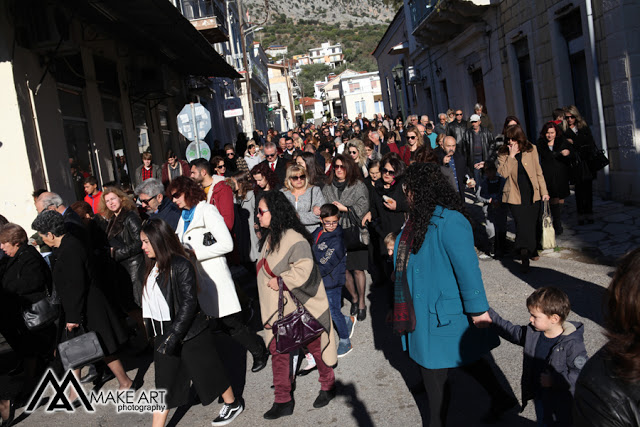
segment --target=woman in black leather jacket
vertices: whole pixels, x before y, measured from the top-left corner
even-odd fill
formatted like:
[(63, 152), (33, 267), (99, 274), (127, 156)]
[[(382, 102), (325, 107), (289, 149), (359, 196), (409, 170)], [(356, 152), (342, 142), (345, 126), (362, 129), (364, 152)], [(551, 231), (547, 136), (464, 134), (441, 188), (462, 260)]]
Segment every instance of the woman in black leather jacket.
[(135, 204), (121, 189), (113, 187), (106, 187), (101, 198), (100, 209), (108, 221), (106, 232), (110, 248), (110, 255), (122, 268), (119, 277), (119, 293), (122, 297), (120, 304), (123, 309), (139, 321), (139, 315), (134, 315), (141, 303), (142, 279), (144, 272), (144, 256), (142, 251), (140, 238), (141, 220), (137, 213)]
[(606, 327), (606, 335), (609, 340), (584, 366), (577, 381), (574, 398), (574, 426), (618, 427), (640, 426), (640, 249), (636, 249), (625, 256), (618, 266), (608, 290), (608, 307)]
[(146, 271), (142, 296), (142, 312), (149, 336), (154, 337), (154, 356), (156, 388), (167, 390), (165, 401), (167, 410), (153, 413), (153, 426), (164, 426), (170, 409), (188, 403), (191, 382), (203, 406), (207, 405), (221, 395), (225, 402), (217, 418), (213, 420), (212, 425), (227, 425), (244, 410), (240, 399), (236, 399), (216, 350), (208, 325), (208, 319), (201, 311), (198, 303), (195, 267), (175, 233), (166, 222), (160, 219), (146, 220), (140, 234), (143, 250), (146, 256)]

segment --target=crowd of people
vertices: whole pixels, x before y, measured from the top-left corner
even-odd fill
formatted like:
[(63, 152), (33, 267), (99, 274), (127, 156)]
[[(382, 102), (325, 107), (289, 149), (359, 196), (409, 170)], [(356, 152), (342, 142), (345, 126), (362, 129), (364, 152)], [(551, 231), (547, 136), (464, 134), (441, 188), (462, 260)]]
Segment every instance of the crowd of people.
[[(513, 216), (517, 235), (512, 250), (526, 273), (541, 244), (541, 203), (549, 202), (556, 234), (562, 234), (562, 206), (574, 184), (580, 224), (593, 223), (592, 182), (597, 171), (590, 162), (597, 152), (590, 130), (574, 106), (556, 110), (535, 143), (528, 141), (517, 117), (508, 115), (499, 136), (480, 103), (466, 121), (462, 109), (439, 114), (435, 124), (427, 116), (356, 118), (297, 127), (281, 134), (271, 129), (226, 145), (209, 160), (197, 159), (188, 163), (169, 150), (164, 165), (154, 164), (151, 153), (143, 153), (130, 188), (111, 183), (99, 190), (95, 176), (83, 178), (84, 195), (68, 207), (58, 194), (39, 189), (33, 195), (38, 214), (31, 226), (38, 233), (30, 238), (22, 227), (10, 222), (0, 228), (2, 297), (0, 332), (21, 358), (24, 383), (1, 390), (0, 413), (8, 426), (13, 418), (15, 405), (32, 389), (43, 367), (56, 363), (56, 345), (91, 330), (98, 335), (105, 357), (93, 364), (82, 380), (104, 383), (115, 377), (121, 391), (141, 386), (129, 377), (118, 357), (133, 333), (149, 344), (155, 365), (155, 387), (167, 390), (167, 410), (153, 414), (153, 426), (164, 426), (170, 409), (188, 403), (191, 384), (204, 406), (220, 397), (224, 403), (212, 425), (227, 425), (243, 411), (244, 401), (235, 395), (211, 334), (215, 331), (229, 335), (252, 355), (254, 373), (265, 368), (271, 355), (275, 403), (263, 418), (273, 420), (293, 413), (295, 376), (318, 371), (321, 389), (312, 406), (322, 408), (336, 396), (334, 371), (340, 358), (350, 354), (357, 322), (367, 319), (367, 271), (373, 284), (388, 289), (389, 321), (421, 371), (430, 404), (430, 426), (445, 425), (450, 392), (446, 386), (449, 369), (460, 368), (475, 377), (493, 400), (484, 421), (495, 421), (519, 402), (499, 384), (484, 356), (499, 344), (498, 335), (524, 347), (523, 403), (533, 398), (539, 425), (569, 425), (576, 380), (587, 359), (580, 325), (565, 321), (571, 306), (565, 293), (555, 288), (539, 288), (527, 301), (532, 324), (516, 327), (491, 310), (484, 290), (478, 258), (505, 256), (509, 248), (506, 237), (507, 215)], [(627, 352), (638, 352), (637, 316), (611, 317), (609, 350), (622, 354), (619, 365), (598, 366), (599, 374), (631, 367), (619, 381), (636, 380), (638, 368)], [(236, 267), (255, 273), (263, 337), (249, 327), (245, 317), (246, 297), (231, 272)], [(297, 344), (294, 351), (280, 351), (286, 340), (279, 323), (301, 310), (316, 322), (320, 331)], [(21, 311), (55, 292), (61, 308), (58, 320), (34, 331), (25, 326)], [(624, 271), (615, 276), (612, 289), (635, 284), (628, 276), (638, 272), (636, 252)], [(580, 418), (589, 419), (590, 407), (578, 405)], [(582, 389), (599, 387), (589, 377), (582, 382)], [(480, 220), (470, 214), (479, 208)], [(346, 299), (348, 315), (341, 313)], [(630, 304), (621, 299), (609, 304)], [(75, 391), (69, 397), (77, 404)]]

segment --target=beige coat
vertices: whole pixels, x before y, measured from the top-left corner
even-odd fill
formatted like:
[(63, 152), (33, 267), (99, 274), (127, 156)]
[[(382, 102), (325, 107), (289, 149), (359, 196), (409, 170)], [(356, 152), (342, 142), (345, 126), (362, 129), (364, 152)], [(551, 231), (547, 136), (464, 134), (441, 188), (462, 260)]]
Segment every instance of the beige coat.
[[(300, 234), (292, 230), (288, 230), (282, 236), (278, 250), (270, 252), (267, 244), (264, 245), (257, 267), (257, 283), (263, 324), (265, 328), (265, 342), (268, 347), (273, 337), (271, 326), (278, 317), (278, 301), (279, 293), (266, 285), (272, 277), (281, 277), (286, 286), (313, 316), (318, 320), (325, 330), (321, 336), (321, 343), (322, 359), (326, 365), (332, 367), (337, 364), (337, 346), (330, 313), (328, 300), (322, 279), (318, 269), (314, 262), (311, 248), (309, 242)], [(289, 292), (285, 290), (284, 316), (294, 311), (295, 305), (290, 297)]]
[[(507, 154), (498, 155), (498, 173), (506, 179), (503, 191), (502, 202), (517, 205), (521, 204), (521, 199), (520, 190), (518, 184), (518, 161)], [(522, 152), (522, 163), (532, 184), (533, 190), (533, 202), (541, 200), (542, 196), (548, 195), (548, 192), (539, 161), (537, 148), (534, 145), (532, 150), (527, 152)]]

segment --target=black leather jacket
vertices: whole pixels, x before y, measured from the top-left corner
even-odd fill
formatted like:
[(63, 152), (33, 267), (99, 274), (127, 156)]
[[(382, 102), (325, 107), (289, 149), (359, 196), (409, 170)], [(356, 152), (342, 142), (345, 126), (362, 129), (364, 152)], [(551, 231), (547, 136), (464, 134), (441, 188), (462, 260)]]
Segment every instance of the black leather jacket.
[(120, 213), (117, 217), (112, 218), (107, 228), (107, 235), (110, 245), (113, 249), (112, 256), (118, 262), (126, 269), (130, 277), (133, 288), (135, 302), (140, 305), (141, 292), (142, 286), (142, 277), (144, 274), (144, 255), (141, 248), (140, 234), (141, 228), (141, 220), (134, 210)]
[[(178, 348), (182, 343), (195, 337), (208, 327), (208, 319), (200, 310), (197, 295), (196, 272), (192, 263), (184, 257), (172, 256), (169, 275), (162, 271), (158, 276), (157, 281), (169, 308), (171, 320), (169, 327), (165, 329), (161, 342), (156, 349), (159, 353), (171, 355), (176, 353)], [(146, 318), (145, 323), (148, 332), (150, 327), (150, 319)]]
[[(495, 141), (491, 132), (487, 129), (481, 126), (479, 130), (479, 134), (481, 138), (482, 146), (482, 161), (488, 161), (495, 162), (497, 156), (495, 146)], [(467, 166), (470, 170), (474, 170), (474, 154), (473, 129), (467, 129), (464, 134), (462, 142), (465, 157), (467, 161)]]
[(608, 355), (605, 349), (601, 349), (586, 363), (577, 380), (574, 398), (574, 410), (573, 417), (575, 426), (619, 427), (640, 425), (640, 383), (631, 384), (616, 377), (613, 371), (614, 363)]
[(459, 148), (467, 128), (467, 123), (464, 119), (459, 123), (455, 120), (447, 125), (447, 136), (453, 136), (456, 140), (457, 145)]

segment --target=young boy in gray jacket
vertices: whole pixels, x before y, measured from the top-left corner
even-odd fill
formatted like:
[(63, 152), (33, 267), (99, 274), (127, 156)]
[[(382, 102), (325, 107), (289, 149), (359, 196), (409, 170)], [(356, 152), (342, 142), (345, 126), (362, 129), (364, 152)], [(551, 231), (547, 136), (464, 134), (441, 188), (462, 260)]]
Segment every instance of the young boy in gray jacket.
[(539, 425), (550, 426), (572, 426), (572, 407), (576, 380), (587, 359), (583, 336), (583, 323), (566, 321), (570, 311), (570, 302), (566, 293), (556, 287), (544, 287), (537, 290), (527, 298), (527, 307), (531, 315), (529, 324), (523, 326), (515, 325), (499, 316), (493, 309), (488, 310), (492, 320), (492, 325), (501, 337), (524, 348), (523, 370), (521, 378), (523, 410), (529, 400), (533, 400)]

